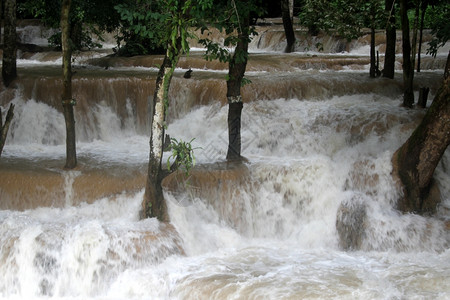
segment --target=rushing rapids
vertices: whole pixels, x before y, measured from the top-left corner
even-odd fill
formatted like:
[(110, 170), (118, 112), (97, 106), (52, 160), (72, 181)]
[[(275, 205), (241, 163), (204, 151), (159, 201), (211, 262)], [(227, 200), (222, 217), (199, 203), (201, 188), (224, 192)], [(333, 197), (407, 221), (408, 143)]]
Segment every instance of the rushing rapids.
[[(242, 118), (242, 154), (248, 159), (243, 165), (224, 162), (227, 147), (225, 64), (203, 61), (200, 51), (194, 51), (180, 62), (171, 86), (168, 133), (175, 138), (194, 142), (197, 166), (187, 178), (182, 174), (173, 174), (163, 181), (171, 223), (138, 219), (148, 159), (149, 108), (160, 57), (104, 58), (106, 51), (83, 53), (76, 58), (73, 89), (77, 104), (75, 108), (79, 167), (72, 171), (62, 171), (65, 155), (65, 128), (60, 104), (60, 53), (20, 53), (18, 78), (13, 89), (2, 89), (0, 96), (2, 111), (12, 102), (17, 106), (0, 165), (0, 298), (139, 299), (442, 299), (450, 298), (450, 151), (446, 152), (435, 173), (441, 193), (442, 202), (435, 217), (403, 215), (393, 209), (400, 193), (390, 174), (392, 154), (409, 136), (424, 115), (424, 110), (401, 108), (402, 83), (399, 62), (395, 80), (368, 78), (367, 39), (346, 43), (341, 40), (324, 37), (320, 41), (326, 53), (313, 52), (317, 40), (304, 38), (297, 46), (297, 52), (287, 55), (276, 51), (284, 50), (282, 32), (275, 27), (259, 29), (261, 34), (253, 41), (247, 77), (253, 82), (243, 88), (244, 108)], [(416, 89), (427, 85), (433, 97), (440, 83), (445, 54), (435, 59), (425, 56), (426, 69), (416, 76)], [(336, 224), (343, 220), (360, 231), (355, 251), (343, 251)], [(41, 35), (31, 34), (39, 28), (28, 22), (21, 32), (24, 39)], [(182, 77), (188, 68), (194, 69), (190, 80)], [(349, 207), (361, 213), (350, 215), (344, 210)], [(42, 40), (30, 40), (39, 45)]]

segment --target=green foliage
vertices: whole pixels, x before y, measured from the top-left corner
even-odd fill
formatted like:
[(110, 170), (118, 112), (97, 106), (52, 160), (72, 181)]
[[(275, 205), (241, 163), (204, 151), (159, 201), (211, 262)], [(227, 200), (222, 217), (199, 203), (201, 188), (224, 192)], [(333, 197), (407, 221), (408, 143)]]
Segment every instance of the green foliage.
[(438, 48), (444, 46), (446, 42), (450, 39), (450, 3), (442, 1), (437, 5), (427, 11), (428, 17), (428, 23), (426, 27), (431, 28), (434, 37), (429, 43), (429, 48), (426, 53), (436, 56)]
[[(189, 52), (188, 39), (193, 37), (189, 29), (196, 26), (205, 18), (204, 11), (212, 7), (212, 0), (185, 0), (183, 1), (177, 0), (155, 1), (149, 0), (136, 0), (132, 3), (122, 3), (115, 6), (116, 11), (120, 14), (122, 26), (121, 27), (121, 36), (118, 40), (119, 45), (122, 40), (127, 45), (131, 45), (133, 50), (132, 53), (137, 54), (160, 53), (164, 51), (163, 49), (178, 49), (177, 43), (181, 43), (181, 50), (184, 54)], [(180, 53), (169, 53), (172, 56)], [(140, 53), (136, 53), (136, 50), (143, 51)], [(168, 46), (170, 42), (171, 47)]]
[[(246, 61), (248, 57), (248, 53), (243, 51), (231, 52), (240, 40), (240, 36), (246, 36), (249, 43), (257, 33), (254, 26), (244, 27), (240, 21), (246, 18), (257, 17), (264, 13), (261, 7), (263, 7), (262, 2), (258, 0), (238, 1), (221, 1), (216, 1), (214, 8), (208, 15), (208, 21), (209, 27), (203, 26), (201, 29), (202, 33), (214, 28), (226, 34), (224, 41), (220, 43), (209, 38), (200, 39), (199, 42), (206, 48), (205, 59), (210, 61), (215, 60), (225, 63), (242, 63)], [(242, 85), (250, 83), (250, 80), (243, 80)]]
[(329, 34), (336, 34), (349, 40), (361, 36), (361, 29), (365, 27), (369, 28), (373, 25), (376, 27), (385, 26), (384, 9), (384, 1), (380, 0), (372, 0), (368, 1), (358, 0), (353, 1), (339, 0), (305, 0), (299, 15), (300, 24), (308, 28), (312, 34), (317, 35), (321, 30)]
[(191, 168), (194, 167), (195, 163), (194, 150), (199, 148), (193, 148), (191, 144), (194, 139), (188, 142), (185, 142), (181, 140), (179, 141), (174, 138), (171, 138), (171, 145), (170, 143), (171, 154), (167, 161), (167, 167), (170, 172), (171, 165), (169, 159), (175, 159), (174, 164), (177, 169), (182, 169), (188, 177)]
[[(70, 16), (71, 33), (74, 50), (86, 48), (99, 47), (99, 44), (93, 43), (91, 36), (96, 35), (101, 40), (101, 34), (104, 30), (110, 32), (119, 26), (119, 14), (114, 10), (114, 6), (120, 2), (124, 2), (124, 0), (72, 0)], [(61, 0), (28, 0), (18, 2), (18, 9), (20, 13), (30, 15), (41, 20), (47, 27), (58, 29), (60, 28)], [(49, 42), (53, 45), (60, 47), (60, 33), (56, 33)]]

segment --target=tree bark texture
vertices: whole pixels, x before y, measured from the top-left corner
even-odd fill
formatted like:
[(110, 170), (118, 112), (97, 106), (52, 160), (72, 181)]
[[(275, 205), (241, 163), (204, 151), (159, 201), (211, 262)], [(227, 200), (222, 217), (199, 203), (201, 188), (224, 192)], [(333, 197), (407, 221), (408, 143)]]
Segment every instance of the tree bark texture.
[(5, 0), (4, 5), (4, 40), (2, 70), (3, 83), (8, 87), (11, 83), (17, 76), (17, 64), (16, 60), (17, 48), (16, 42), (17, 38), (16, 29), (16, 0)]
[(2, 116), (2, 112), (0, 108), (0, 125), (1, 129), (0, 134), (0, 156), (1, 156), (4, 145), (5, 145), (6, 139), (10, 124), (14, 115), (14, 104), (11, 103), (9, 108), (5, 119), (5, 123), (3, 123)]
[(383, 73), (383, 77), (393, 79), (395, 72), (395, 65), (396, 43), (396, 34), (395, 19), (395, 15), (394, 0), (385, 0), (385, 11), (389, 14), (389, 18), (386, 27), (386, 45), (384, 66)]
[(450, 77), (447, 77), (435, 97), (423, 120), (411, 136), (396, 152), (393, 156), (393, 174), (399, 178), (403, 188), (403, 197), (399, 200), (397, 205), (398, 209), (404, 212), (427, 213), (433, 213), (440, 198), (433, 194), (433, 174), (435, 169), (446, 149), (450, 143)]
[(66, 128), (66, 162), (64, 168), (69, 169), (74, 169), (77, 165), (76, 144), (75, 127), (75, 122), (73, 106), (76, 104), (72, 97), (72, 79), (71, 60), (72, 48), (71, 50), (70, 34), (69, 15), (71, 7), (71, 0), (63, 0), (61, 10), (62, 47), (63, 59), (63, 83), (62, 102)]
[(236, 46), (234, 54), (231, 61), (229, 63), (229, 77), (227, 81), (227, 97), (229, 106), (228, 119), (228, 124), (229, 142), (226, 160), (237, 160), (241, 159), (241, 115), (243, 104), (241, 94), (241, 89), (242, 81), (246, 68), (248, 57), (249, 29), (250, 19), (247, 17), (242, 20), (242, 32), (238, 33), (239, 40)]
[[(169, 221), (169, 217), (167, 211), (167, 207), (164, 198), (161, 183), (164, 176), (161, 167), (165, 134), (165, 115), (168, 104), (168, 92), (174, 69), (179, 59), (179, 54), (181, 50), (181, 42), (179, 42), (175, 51), (173, 46), (169, 46), (158, 74), (152, 105), (150, 143), (150, 148), (147, 179), (144, 197), (140, 214), (140, 219), (157, 217), (160, 221)], [(169, 53), (177, 53), (174, 57)]]
[(409, 22), (407, 12), (407, 0), (400, 0), (400, 10), (402, 29), (402, 43), (403, 63), (402, 67), (403, 71), (403, 82), (404, 86), (403, 105), (407, 107), (412, 107), (414, 103), (413, 83), (414, 71), (414, 67), (411, 60), (411, 50), (410, 35)]
[(294, 51), (295, 45), (295, 35), (292, 22), (292, 15), (290, 11), (290, 1), (288, 0), (281, 0), (281, 7), (283, 24), (287, 42), (287, 45), (285, 49), (285, 53), (290, 53)]

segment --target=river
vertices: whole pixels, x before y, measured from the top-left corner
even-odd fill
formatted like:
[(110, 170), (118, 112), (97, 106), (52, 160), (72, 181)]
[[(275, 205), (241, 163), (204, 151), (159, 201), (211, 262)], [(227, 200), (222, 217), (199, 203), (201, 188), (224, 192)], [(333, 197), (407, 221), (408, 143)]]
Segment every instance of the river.
[[(342, 46), (342, 41), (324, 40), (325, 53), (310, 49), (306, 41), (292, 54), (282, 54), (283, 44), (279, 30), (261, 29), (260, 37), (252, 44), (247, 77), (253, 82), (243, 88), (244, 107), (242, 117), (242, 154), (248, 161), (240, 165), (225, 163), (227, 144), (226, 65), (202, 60), (200, 48), (182, 58), (172, 83), (167, 133), (174, 138), (193, 142), (197, 165), (188, 181), (177, 176), (165, 181), (165, 197), (168, 204), (170, 224), (163, 224), (154, 219), (139, 220), (138, 216), (143, 195), (149, 150), (148, 100), (153, 94), (159, 56), (104, 59), (105, 50), (80, 54), (75, 60), (74, 91), (79, 167), (71, 171), (62, 170), (65, 159), (65, 127), (60, 105), (60, 55), (56, 53), (21, 54), (18, 64), (19, 77), (13, 90), (1, 89), (0, 103), (4, 112), (11, 101), (16, 105), (14, 118), (0, 162), (0, 299), (372, 299), (450, 299), (450, 151), (446, 151), (434, 174), (441, 191), (442, 202), (433, 218), (399, 213), (394, 207), (400, 193), (390, 174), (392, 155), (409, 136), (424, 115), (424, 110), (402, 108), (401, 63), (397, 63), (396, 79), (369, 79), (367, 45), (363, 40)], [(345, 251), (340, 247), (336, 224), (341, 204), (362, 205), (367, 209), (361, 245), (356, 251)], [(448, 49), (443, 49), (435, 60), (425, 55), (423, 71), (416, 76), (416, 88), (429, 85), (432, 98), (439, 86)], [(188, 67), (193, 69), (192, 79), (182, 78)], [(28, 24), (22, 32), (38, 30)]]

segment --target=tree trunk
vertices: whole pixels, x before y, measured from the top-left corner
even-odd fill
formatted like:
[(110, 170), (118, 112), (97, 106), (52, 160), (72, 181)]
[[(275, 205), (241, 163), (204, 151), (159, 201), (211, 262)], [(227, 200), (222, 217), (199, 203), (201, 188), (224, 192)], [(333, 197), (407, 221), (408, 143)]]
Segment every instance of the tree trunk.
[(250, 20), (248, 15), (242, 22), (242, 32), (237, 33), (239, 40), (236, 46), (234, 55), (232, 59), (229, 63), (229, 77), (227, 81), (227, 97), (229, 105), (228, 122), (229, 143), (226, 160), (237, 160), (241, 159), (241, 115), (243, 104), (240, 89), (241, 89), (242, 81), (246, 68), (248, 57), (249, 28)]
[(411, 69), (412, 67), (411, 73), (414, 74), (416, 58), (417, 50), (417, 39), (418, 31), (419, 21), (420, 3), (419, 5), (418, 1), (415, 7), (415, 11), (413, 27), (412, 47), (411, 50)]
[(420, 72), (421, 68), (421, 53), (423, 37), (424, 19), (426, 10), (428, 5), (428, 1), (427, 0), (423, 0), (422, 2), (421, 9), (420, 27), (419, 34), (419, 39), (417, 63), (417, 72)]
[(1, 129), (0, 134), (0, 156), (1, 156), (4, 145), (5, 145), (6, 139), (10, 124), (14, 115), (13, 110), (14, 112), (14, 104), (11, 103), (6, 116), (5, 123), (3, 124), (2, 116), (2, 112), (0, 108), (0, 125)]
[(449, 51), (447, 61), (444, 73), (444, 79), (449, 77), (450, 75), (450, 49)]
[(386, 42), (385, 59), (384, 64), (383, 77), (385, 77), (393, 79), (395, 72), (395, 65), (396, 43), (396, 34), (395, 19), (395, 15), (394, 0), (385, 0), (385, 11), (389, 13), (389, 19), (387, 23), (386, 30)]
[(70, 39), (69, 16), (71, 4), (71, 0), (63, 0), (62, 4), (61, 13), (62, 46), (63, 58), (63, 83), (62, 102), (66, 128), (66, 163), (64, 168), (69, 169), (74, 169), (77, 165), (76, 144), (75, 131), (75, 123), (73, 107), (76, 104), (72, 97), (72, 82), (71, 59), (71, 52), (72, 52)]
[(11, 83), (17, 76), (17, 65), (16, 60), (17, 48), (16, 41), (17, 37), (16, 30), (16, 0), (6, 0), (4, 8), (4, 39), (3, 56), (2, 75), (4, 84), (8, 87)]
[(418, 127), (411, 136), (396, 152), (393, 156), (393, 175), (400, 180), (403, 190), (403, 197), (399, 200), (397, 205), (398, 209), (404, 212), (427, 213), (432, 213), (436, 210), (436, 206), (439, 202), (440, 198), (432, 179), (434, 171), (443, 154), (450, 143), (450, 77), (447, 77), (444, 81), (422, 121)]
[(285, 49), (285, 53), (290, 53), (294, 51), (295, 45), (295, 34), (293, 28), (292, 19), (290, 9), (290, 5), (289, 0), (281, 0), (281, 3), (282, 17), (284, 29), (287, 41), (287, 45)]
[[(2, 24), (3, 22), (2, 23), (3, 17), (3, 9), (4, 5), (3, 4), (3, 0), (0, 0), (0, 33), (2, 32)], [(3, 40), (2, 39), (3, 35), (0, 34), (0, 40), (0, 44), (3, 44)]]
[(373, 23), (371, 26), (371, 33), (370, 52), (370, 67), (369, 74), (371, 78), (373, 78), (377, 77), (378, 70), (377, 69), (376, 63), (375, 48), (375, 28)]
[(179, 54), (181, 51), (181, 40), (175, 48), (170, 44), (163, 61), (158, 74), (152, 105), (150, 143), (150, 150), (148, 168), (148, 172), (144, 197), (140, 214), (141, 219), (146, 218), (151, 218), (155, 217), (162, 221), (169, 221), (166, 204), (163, 195), (161, 183), (164, 176), (162, 171), (161, 164), (163, 153), (163, 149), (165, 134), (165, 116), (168, 105), (168, 93), (170, 84), (174, 70), (179, 59)]
[(400, 0), (400, 9), (402, 29), (402, 41), (403, 63), (402, 67), (403, 69), (403, 79), (404, 87), (403, 105), (410, 108), (413, 106), (414, 102), (413, 84), (414, 68), (411, 61), (411, 48), (410, 37), (409, 22), (407, 12), (407, 0)]

